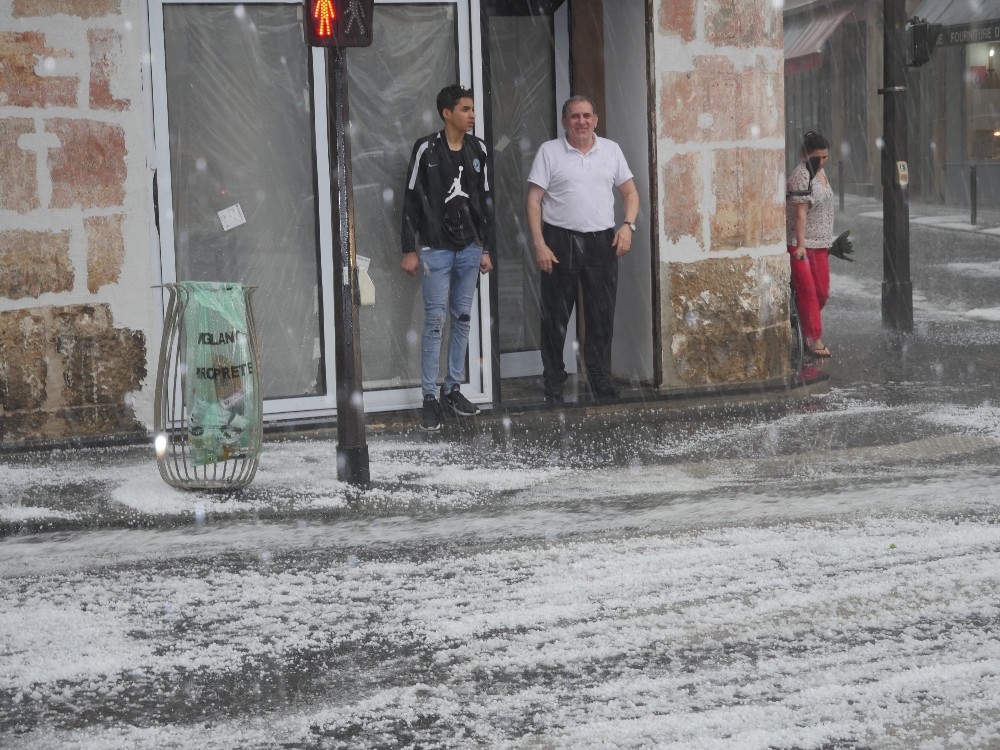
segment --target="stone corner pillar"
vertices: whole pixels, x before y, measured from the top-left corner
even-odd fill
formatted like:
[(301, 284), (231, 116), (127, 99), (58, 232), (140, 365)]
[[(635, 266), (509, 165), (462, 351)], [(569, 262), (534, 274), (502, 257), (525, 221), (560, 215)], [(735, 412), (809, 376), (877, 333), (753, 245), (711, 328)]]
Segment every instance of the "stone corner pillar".
[(660, 0), (656, 10), (653, 51), (656, 98), (656, 175), (659, 196), (660, 328), (662, 335), (662, 388), (766, 381), (785, 376), (789, 370), (790, 329), (788, 324), (789, 268), (784, 239), (784, 110), (781, 12), (771, 0)]

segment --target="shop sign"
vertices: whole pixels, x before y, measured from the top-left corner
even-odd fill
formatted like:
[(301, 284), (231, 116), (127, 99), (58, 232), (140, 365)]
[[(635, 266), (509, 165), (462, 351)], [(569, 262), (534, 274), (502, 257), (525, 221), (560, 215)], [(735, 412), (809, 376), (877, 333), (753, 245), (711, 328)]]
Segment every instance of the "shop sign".
[(1000, 42), (1000, 19), (988, 21), (950, 26), (945, 27), (939, 37), (938, 46), (964, 45), (987, 42)]

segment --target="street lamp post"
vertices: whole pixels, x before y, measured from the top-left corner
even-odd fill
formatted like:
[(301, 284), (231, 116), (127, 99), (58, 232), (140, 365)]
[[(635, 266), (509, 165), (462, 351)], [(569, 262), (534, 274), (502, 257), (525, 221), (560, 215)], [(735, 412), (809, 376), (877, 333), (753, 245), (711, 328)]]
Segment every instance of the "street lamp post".
[(883, 140), (881, 158), (881, 179), (883, 191), (883, 261), (882, 316), (883, 326), (902, 332), (910, 332), (913, 328), (912, 282), (910, 276), (908, 182), (907, 155), (908, 151), (906, 100), (906, 63), (905, 59), (906, 27), (905, 0), (884, 0), (884, 88), (879, 91), (883, 98)]

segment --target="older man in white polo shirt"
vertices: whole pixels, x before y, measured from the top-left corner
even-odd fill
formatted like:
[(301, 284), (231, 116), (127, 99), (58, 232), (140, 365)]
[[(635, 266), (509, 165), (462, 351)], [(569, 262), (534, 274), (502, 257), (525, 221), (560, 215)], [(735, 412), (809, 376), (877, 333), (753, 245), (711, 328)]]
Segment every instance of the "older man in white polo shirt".
[[(619, 395), (611, 376), (611, 347), (618, 275), (618, 258), (630, 250), (640, 199), (631, 173), (619, 145), (594, 133), (598, 121), (593, 100), (579, 94), (568, 99), (561, 110), (565, 136), (544, 143), (536, 154), (528, 179), (529, 184), (526, 211), (541, 277), (541, 350), (544, 372), (544, 395), (548, 402), (560, 402), (566, 374), (563, 353), (567, 327), (577, 296), (578, 286), (582, 284), (585, 328), (584, 360), (591, 389), (598, 398), (611, 398)], [(616, 230), (613, 188), (617, 187), (624, 202), (624, 221)]]

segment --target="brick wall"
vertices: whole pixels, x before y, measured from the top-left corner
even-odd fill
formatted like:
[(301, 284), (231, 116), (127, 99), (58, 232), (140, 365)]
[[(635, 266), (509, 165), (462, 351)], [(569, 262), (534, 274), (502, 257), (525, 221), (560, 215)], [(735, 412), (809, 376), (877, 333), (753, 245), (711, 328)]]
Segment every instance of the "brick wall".
[(146, 237), (145, 135), (139, 45), (139, 0), (0, 0), (0, 448), (32, 441), (145, 433), (142, 412), (151, 413), (151, 387), (147, 334), (153, 321), (148, 244)]
[(781, 10), (773, 0), (659, 0), (656, 10), (654, 51), (657, 98), (657, 159), (661, 220), (659, 242), (664, 385), (673, 386), (767, 380), (785, 375), (788, 365), (789, 332), (787, 310), (790, 279), (784, 244), (784, 156)]

